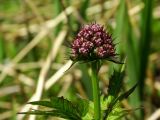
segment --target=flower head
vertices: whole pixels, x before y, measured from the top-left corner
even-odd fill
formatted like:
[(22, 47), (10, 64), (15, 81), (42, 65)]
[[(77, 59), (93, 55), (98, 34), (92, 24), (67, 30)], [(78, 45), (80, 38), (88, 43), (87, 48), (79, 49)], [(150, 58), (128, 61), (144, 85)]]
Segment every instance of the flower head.
[(96, 23), (91, 23), (93, 24), (90, 24), (83, 26), (71, 44), (71, 57), (70, 55), (71, 60), (76, 61), (91, 61), (101, 59), (105, 59), (113, 57), (117, 56), (116, 55), (112, 37), (109, 33), (104, 30), (104, 27)]

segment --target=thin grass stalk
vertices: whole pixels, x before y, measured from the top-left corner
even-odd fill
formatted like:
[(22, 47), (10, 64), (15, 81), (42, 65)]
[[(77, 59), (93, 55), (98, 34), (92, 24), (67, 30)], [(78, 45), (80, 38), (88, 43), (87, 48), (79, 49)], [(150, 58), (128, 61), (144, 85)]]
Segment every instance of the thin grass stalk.
[[(132, 28), (134, 27), (132, 26), (130, 21), (130, 17), (128, 13), (128, 9), (126, 1), (123, 1), (124, 7), (124, 13), (123, 13), (125, 17), (124, 21), (122, 21), (126, 24), (123, 27), (124, 31), (126, 35), (126, 51), (125, 49), (127, 56), (127, 72), (129, 77), (128, 84), (129, 87), (133, 86), (136, 82), (137, 84), (138, 79), (139, 71), (138, 73), (139, 67), (137, 51), (137, 41), (134, 33)], [(140, 106), (139, 90), (138, 86), (137, 88), (134, 92), (129, 98), (130, 98), (129, 100), (130, 104), (134, 107), (136, 106), (136, 107)], [(136, 111), (135, 114), (136, 114), (135, 119), (140, 118), (140, 116), (141, 116), (139, 111)]]
[[(144, 1), (145, 3), (145, 7), (142, 14), (141, 19), (141, 34), (139, 46), (139, 60), (140, 64), (139, 73), (138, 79), (140, 86), (139, 92), (141, 101), (145, 100), (144, 99), (145, 79), (146, 75), (146, 71), (148, 63), (148, 59), (151, 45), (151, 29), (152, 13), (152, 2), (154, 1), (150, 0), (146, 0)], [(144, 112), (142, 109), (142, 116), (143, 118), (141, 119), (144, 119)]]
[(87, 19), (86, 11), (89, 6), (90, 0), (86, 0), (82, 2), (81, 7), (80, 15), (82, 16), (84, 20), (88, 20)]
[[(139, 75), (138, 70), (139, 66), (138, 66), (136, 51), (133, 45), (134, 45), (135, 39), (133, 37), (133, 32), (129, 18), (129, 17), (126, 13), (127, 19), (126, 24), (127, 22), (127, 27), (126, 31), (128, 31), (127, 36), (127, 43), (126, 47), (127, 51), (126, 49), (127, 57), (127, 72), (129, 77), (129, 81), (128, 83), (129, 87), (133, 86), (136, 82), (137, 84), (138, 78), (138, 73)], [(138, 107), (140, 104), (139, 91), (139, 87), (137, 87), (137, 88), (134, 92), (129, 98), (130, 98), (129, 101), (132, 106), (134, 106)], [(135, 118), (136, 120), (138, 116), (139, 117), (141, 116), (139, 111), (136, 111), (135, 114), (136, 114), (136, 118)]]
[(4, 43), (2, 34), (0, 34), (0, 62), (4, 61), (3, 60), (4, 54)]
[[(124, 26), (125, 26), (124, 22), (125, 18), (125, 13), (124, 15), (125, 11), (125, 0), (121, 0), (118, 7), (116, 15), (116, 28), (115, 28), (113, 36), (115, 37), (114, 43), (116, 44), (116, 51), (118, 54), (122, 55), (123, 51), (123, 44), (118, 44), (122, 42), (123, 42), (124, 38), (124, 32), (121, 31), (124, 31)], [(110, 76), (113, 72), (113, 71), (115, 69), (118, 70), (120, 69), (120, 66), (117, 64), (111, 64), (110, 67), (110, 72), (109, 70), (110, 74), (109, 72)], [(120, 59), (123, 59), (121, 55), (120, 57)], [(114, 69), (113, 69), (112, 68), (114, 67)]]
[(152, 12), (152, 6), (153, 0), (146, 0), (144, 1), (145, 3), (145, 7), (143, 12), (142, 15), (141, 24), (142, 22), (141, 31), (141, 35), (139, 47), (140, 57), (140, 72), (139, 76), (140, 86), (141, 90), (140, 88), (140, 95), (143, 100), (144, 90), (144, 82), (146, 74), (146, 70), (148, 62), (148, 58), (150, 50), (151, 44), (151, 28)]
[[(53, 0), (53, 4), (54, 10), (55, 16), (54, 14), (55, 17), (60, 14), (61, 10), (62, 12), (62, 8), (61, 1), (59, 0)], [(58, 34), (62, 27), (62, 23), (60, 23), (56, 28), (54, 31), (54, 34), (55, 36), (58, 35)]]

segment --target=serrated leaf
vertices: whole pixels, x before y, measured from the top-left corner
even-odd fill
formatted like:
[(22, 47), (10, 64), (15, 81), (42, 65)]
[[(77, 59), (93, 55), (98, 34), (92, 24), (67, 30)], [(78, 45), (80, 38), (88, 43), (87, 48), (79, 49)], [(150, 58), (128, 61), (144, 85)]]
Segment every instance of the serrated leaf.
[(25, 114), (38, 115), (46, 115), (53, 116), (57, 116), (57, 114), (52, 111), (43, 111), (38, 110), (34, 110), (27, 112), (21, 112), (16, 114)]
[(50, 101), (33, 101), (35, 102), (29, 102), (28, 104), (37, 105), (46, 106), (44, 107), (54, 108), (51, 103)]
[(36, 115), (43, 115), (50, 116), (59, 117), (70, 120), (77, 120), (77, 118), (72, 117), (72, 116), (64, 114), (62, 112), (57, 110), (47, 111), (33, 110), (34, 111), (25, 112), (17, 113), (19, 114), (23, 114)]
[(51, 103), (54, 108), (65, 115), (72, 116), (72, 118), (74, 118), (78, 120), (81, 120), (80, 114), (78, 113), (76, 108), (75, 105), (74, 105), (69, 101), (63, 98), (64, 97), (58, 97), (60, 98), (56, 97), (52, 97), (51, 99)]
[(131, 112), (133, 112), (142, 108), (135, 108), (133, 109), (122, 109), (118, 112), (116, 112), (109, 116), (107, 120), (120, 120), (125, 116), (129, 114)]
[(139, 83), (136, 84), (126, 92), (122, 94), (113, 101), (110, 106), (113, 108), (113, 107), (117, 102), (122, 100), (126, 98), (128, 98), (128, 97), (135, 89), (138, 84)]
[(136, 84), (130, 89), (129, 90), (118, 97), (114, 99), (113, 100), (109, 105), (106, 111), (105, 110), (104, 120), (105, 120), (114, 109), (114, 107), (118, 101), (120, 101), (128, 97), (135, 89), (138, 84), (139, 83)]
[(122, 83), (124, 76), (125, 71), (124, 73), (124, 71), (120, 72), (121, 71), (114, 70), (114, 71), (109, 81), (108, 93), (111, 97), (112, 96), (116, 98), (118, 95), (120, 91), (121, 85), (122, 87)]
[(93, 101), (89, 101), (88, 100), (89, 104), (88, 108), (89, 106), (87, 114), (83, 117), (83, 120), (94, 120), (94, 105)]
[(41, 111), (37, 110), (26, 112), (22, 112), (18, 114), (29, 114), (42, 115), (46, 115), (60, 117), (71, 120), (80, 120), (82, 119), (81, 116), (86, 114), (86, 113), (88, 109), (87, 105), (87, 101), (83, 100), (79, 100), (79, 101), (76, 105), (71, 102), (67, 100), (62, 97), (52, 97), (50, 101), (38, 101), (30, 102), (29, 104), (35, 105), (39, 105), (51, 108), (54, 110), (50, 111)]
[(134, 91), (138, 84), (137, 82), (135, 85), (126, 92), (121, 95), (116, 99), (120, 101), (122, 100), (129, 97), (130, 94)]
[(113, 106), (113, 105), (108, 106), (106, 110), (104, 111), (103, 120), (117, 120), (119, 117), (120, 119), (120, 117), (124, 112), (123, 113), (121, 106), (120, 108), (120, 104), (116, 104), (116, 105)]
[(77, 112), (81, 115), (79, 116), (84, 117), (87, 113), (89, 109), (89, 101), (84, 99), (78, 99), (78, 102), (76, 104)]
[(124, 112), (125, 113), (117, 113), (117, 115), (113, 115), (108, 118), (107, 120), (122, 120), (120, 119), (128, 114)]

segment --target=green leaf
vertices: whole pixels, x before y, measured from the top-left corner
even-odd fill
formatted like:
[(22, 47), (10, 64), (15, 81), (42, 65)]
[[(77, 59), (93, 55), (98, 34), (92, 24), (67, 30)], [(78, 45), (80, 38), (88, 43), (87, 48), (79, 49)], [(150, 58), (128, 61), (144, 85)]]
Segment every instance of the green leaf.
[(84, 117), (87, 113), (89, 109), (89, 101), (84, 99), (78, 99), (78, 103), (77, 101), (76, 106), (77, 110), (81, 117)]
[(74, 104), (71, 102), (67, 100), (62, 97), (52, 97), (50, 101), (38, 101), (30, 102), (27, 104), (38, 105), (39, 105), (51, 108), (54, 110), (50, 111), (45, 111), (35, 110), (27, 112), (22, 112), (18, 114), (29, 114), (40, 115), (44, 115), (60, 117), (67, 119), (74, 120), (81, 120), (83, 116), (85, 116), (87, 114), (89, 107), (89, 101), (82, 99), (78, 99), (78, 102), (75, 104)]
[(124, 115), (123, 109), (121, 107), (119, 101), (118, 103), (114, 105), (113, 104), (113, 103), (109, 105), (111, 106), (108, 106), (106, 110), (104, 112), (103, 116), (103, 120), (117, 120), (119, 118), (120, 119), (122, 115), (123, 113)]
[(105, 120), (120, 120), (129, 113), (126, 113), (128, 112), (123, 111), (115, 113), (108, 117), (109, 118)]
[(33, 101), (35, 102), (29, 102), (28, 104), (37, 105), (46, 106), (44, 107), (54, 108), (54, 106), (50, 103), (52, 102), (46, 101)]
[(121, 95), (116, 99), (120, 101), (122, 100), (129, 97), (130, 94), (134, 91), (138, 84), (137, 82), (135, 85), (126, 92)]
[(84, 0), (81, 4), (81, 8), (80, 6), (81, 10), (80, 8), (80, 14), (83, 18), (84, 20), (88, 20), (87, 19), (86, 11), (90, 3), (90, 0)]
[(116, 98), (118, 95), (120, 91), (121, 86), (122, 88), (122, 83), (124, 76), (124, 71), (120, 72), (121, 71), (114, 70), (114, 72), (111, 77), (109, 81), (108, 94), (108, 95), (112, 96)]
[(28, 112), (23, 112), (18, 114), (29, 114), (42, 115), (46, 115), (60, 117), (67, 119), (74, 120), (79, 120), (83, 119), (81, 117), (85, 115), (86, 115), (87, 111), (88, 113), (88, 108), (89, 104), (87, 100), (85, 100), (79, 99), (77, 103), (75, 104), (74, 104), (71, 102), (67, 100), (62, 97), (52, 97), (50, 101), (38, 101), (30, 102), (29, 104), (35, 105), (39, 105), (51, 108), (54, 110), (50, 111), (42, 111), (36, 110)]
[(26, 114), (39, 115), (43, 115), (54, 116), (58, 116), (58, 114), (54, 111), (45, 111), (35, 110), (31, 110), (33, 111), (25, 112), (21, 112), (17, 114)]
[(81, 119), (86, 120), (94, 120), (94, 105), (93, 101), (89, 101), (88, 100), (89, 104), (88, 108), (89, 106), (87, 114)]
[(147, 64), (148, 66), (148, 60), (150, 52), (152, 40), (152, 31), (151, 27), (152, 25), (152, 21), (153, 13), (152, 15), (153, 7), (153, 0), (144, 0), (145, 7), (142, 12), (141, 27), (141, 36), (139, 42), (139, 59), (140, 63), (139, 66), (140, 64), (139, 70), (140, 74), (139, 72), (138, 80), (140, 84), (140, 96), (143, 102), (144, 96), (144, 86), (146, 74)]
[(122, 99), (128, 98), (129, 95), (134, 91), (138, 84), (139, 83), (136, 84), (130, 89), (126, 92), (117, 97), (118, 98), (112, 99), (112, 100), (107, 109), (105, 112), (105, 116), (104, 119), (108, 117), (111, 112), (114, 111), (115, 108), (114, 108), (117, 103), (119, 103), (119, 101), (124, 100)]
[(111, 104), (112, 108), (117, 102), (129, 97), (130, 94), (134, 91), (138, 84), (137, 82), (135, 85), (126, 92), (122, 94), (114, 100)]
[(62, 97), (57, 98), (59, 97), (52, 97), (51, 99), (51, 103), (54, 108), (62, 113), (71, 117), (75, 119), (81, 120), (80, 114), (78, 112), (75, 105), (71, 103), (71, 102), (67, 100)]
[(59, 117), (71, 120), (76, 120), (78, 119), (71, 116), (64, 114), (60, 111), (57, 110), (47, 111), (33, 110), (34, 111), (25, 112), (17, 113), (19, 114), (23, 114), (36, 115), (41, 115), (50, 116)]

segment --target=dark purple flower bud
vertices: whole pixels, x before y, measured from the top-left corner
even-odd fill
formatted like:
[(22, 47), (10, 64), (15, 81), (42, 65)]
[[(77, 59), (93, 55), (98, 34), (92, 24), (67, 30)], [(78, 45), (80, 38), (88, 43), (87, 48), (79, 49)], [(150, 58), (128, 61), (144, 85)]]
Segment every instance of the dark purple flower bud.
[(72, 51), (71, 52), (71, 56), (70, 58), (74, 61), (84, 61), (86, 60), (91, 61), (95, 60), (102, 59), (112, 58), (116, 56), (115, 50), (114, 46), (115, 46), (113, 43), (112, 36), (104, 30), (103, 26), (100, 25), (96, 23), (91, 23), (93, 24), (90, 24), (83, 26), (72, 43), (71, 46)]
[(89, 49), (87, 48), (82, 47), (79, 49), (79, 53), (84, 56), (87, 56), (89, 53)]
[(103, 44), (103, 40), (100, 38), (98, 38), (94, 40), (96, 46), (98, 47), (102, 45)]
[(96, 53), (98, 57), (103, 58), (108, 56), (106, 56), (107, 54), (107, 49), (106, 51), (103, 47), (99, 47), (98, 49), (97, 47), (97, 52)]

